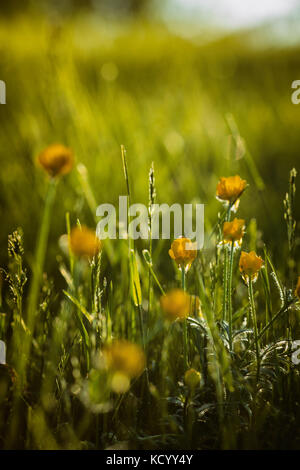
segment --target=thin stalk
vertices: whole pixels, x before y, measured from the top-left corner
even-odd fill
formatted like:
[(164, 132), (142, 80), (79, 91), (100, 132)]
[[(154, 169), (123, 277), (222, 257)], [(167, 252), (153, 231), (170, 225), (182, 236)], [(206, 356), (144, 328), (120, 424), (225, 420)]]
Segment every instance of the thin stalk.
[(71, 229), (70, 214), (68, 211), (66, 214), (66, 227), (67, 229), (68, 243), (69, 257), (70, 273), (73, 280), (74, 268), (74, 257), (73, 253), (71, 249)]
[[(127, 161), (125, 145), (121, 145), (121, 153), (123, 168), (124, 176), (126, 184), (127, 196), (127, 223), (130, 228), (130, 222), (131, 218), (129, 209), (131, 204), (131, 190), (129, 176)], [(131, 287), (129, 288), (134, 289), (133, 271), (132, 264), (130, 257), (131, 251), (134, 250), (134, 242), (128, 227), (128, 242), (129, 264), (129, 269)], [(132, 303), (130, 313), (131, 331), (134, 339), (135, 336), (136, 326), (135, 310), (132, 307)]]
[(222, 314), (223, 320), (227, 321), (227, 303), (228, 283), (228, 255), (227, 248), (228, 247), (224, 246), (224, 260), (223, 279), (223, 310)]
[[(140, 326), (142, 342), (143, 349), (146, 357), (147, 357), (146, 352), (146, 346), (144, 330), (143, 318), (143, 314), (141, 305), (139, 303), (138, 307), (139, 313)], [(146, 378), (147, 388), (149, 391), (149, 380), (148, 367), (146, 363), (145, 374), (146, 372)]]
[[(269, 322), (271, 318), (272, 320), (272, 304), (270, 286), (268, 268), (268, 263), (266, 253), (266, 248), (264, 248), (265, 258), (264, 265), (261, 271), (263, 280), (263, 283), (266, 301), (265, 302), (265, 327)], [(269, 340), (269, 332), (268, 330), (266, 337), (267, 343)]]
[[(223, 320), (227, 321), (228, 319), (228, 282), (229, 262), (229, 258), (227, 248), (225, 244), (224, 247), (224, 260), (223, 281), (223, 313), (222, 311)], [(225, 221), (230, 221), (231, 210), (232, 204), (229, 204), (228, 208), (226, 212)]]
[(229, 325), (229, 347), (231, 352), (232, 350), (232, 285), (233, 269), (234, 249), (234, 243), (232, 240), (230, 251), (229, 271), (228, 276), (228, 292), (227, 296), (228, 302)]
[(145, 334), (144, 333), (143, 315), (142, 308), (140, 304), (138, 305), (139, 315), (140, 325), (141, 335), (142, 343), (144, 351), (146, 352)]
[[(149, 173), (149, 197), (148, 212), (149, 234), (149, 247), (150, 259), (152, 260), (153, 245), (152, 234), (152, 228), (153, 206), (154, 202), (155, 204), (156, 196), (155, 180), (154, 171), (154, 166), (153, 161)], [(149, 321), (152, 304), (153, 291), (152, 286), (152, 279), (151, 272), (149, 266), (148, 273), (148, 321)]]
[[(187, 322), (186, 317), (183, 322), (183, 336), (184, 356), (184, 364), (186, 371), (188, 368), (188, 339)], [(185, 272), (184, 267), (182, 267), (181, 276), (182, 288), (184, 292), (186, 288), (185, 283)]]
[(148, 264), (149, 270), (155, 281), (160, 290), (161, 294), (164, 295), (166, 294), (165, 291), (161, 285), (151, 265)]
[(293, 300), (279, 310), (271, 319), (268, 323), (261, 331), (258, 336), (258, 340), (262, 339), (261, 338), (275, 321), (281, 314), (285, 313), (292, 304), (293, 302), (294, 304), (294, 300)]
[(257, 364), (257, 381), (259, 377), (260, 359), (259, 337), (258, 334), (257, 321), (255, 305), (253, 291), (253, 282), (250, 276), (248, 286), (248, 290), (250, 305), (251, 312), (254, 330), (254, 336), (256, 352)]
[[(152, 278), (150, 266), (148, 266), (148, 319), (150, 318), (152, 303)], [(151, 259), (152, 259), (152, 229), (151, 227), (152, 225), (150, 221), (150, 229), (149, 238), (150, 236), (149, 245), (149, 251)]]
[(27, 327), (31, 336), (26, 335), (24, 340), (23, 347), (22, 356), (20, 360), (20, 374), (23, 376), (21, 382), (24, 380), (26, 373), (26, 364), (29, 358), (31, 344), (31, 340), (34, 334), (34, 329), (36, 317), (36, 313), (38, 300), (46, 253), (53, 205), (55, 198), (57, 184), (57, 180), (53, 178), (49, 182), (41, 224), (36, 247), (36, 252), (33, 267), (33, 275), (29, 293), (29, 299), (27, 309)]
[(33, 268), (33, 276), (29, 296), (29, 300), (27, 314), (27, 325), (33, 334), (32, 328), (34, 320), (34, 316), (36, 309), (42, 275), (43, 271), (48, 239), (52, 209), (55, 197), (56, 189), (56, 179), (51, 179), (49, 183), (42, 220), (39, 233), (35, 258)]
[(186, 290), (185, 283), (185, 272), (184, 268), (182, 268), (181, 275), (182, 290), (184, 291)]

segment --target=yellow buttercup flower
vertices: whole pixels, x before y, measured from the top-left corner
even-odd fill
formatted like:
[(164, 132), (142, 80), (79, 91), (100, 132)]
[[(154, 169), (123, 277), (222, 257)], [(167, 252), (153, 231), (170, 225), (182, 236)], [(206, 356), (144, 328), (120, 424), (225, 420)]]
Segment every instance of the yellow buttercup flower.
[(162, 296), (160, 300), (161, 307), (168, 321), (182, 320), (188, 317), (190, 312), (191, 306), (191, 299), (189, 295), (181, 289), (174, 289), (169, 291), (166, 295)]
[(294, 292), (295, 296), (299, 298), (300, 300), (300, 277), (299, 275), (296, 287)]
[(194, 245), (189, 238), (182, 237), (177, 239), (172, 242), (169, 252), (170, 257), (174, 260), (178, 266), (180, 270), (184, 270), (187, 272), (197, 255), (197, 250), (194, 249)]
[(130, 378), (125, 374), (121, 372), (115, 372), (112, 376), (110, 384), (111, 389), (116, 393), (121, 394), (121, 393), (125, 393), (129, 390), (130, 386)]
[(246, 283), (248, 284), (250, 279), (254, 282), (257, 280), (258, 274), (263, 264), (263, 261), (261, 257), (257, 256), (257, 255), (253, 250), (249, 253), (242, 251), (241, 254), (239, 262), (239, 268), (243, 278)]
[(232, 222), (224, 222), (223, 227), (223, 244), (230, 244), (233, 242), (235, 247), (236, 246), (240, 246), (241, 245), (243, 236), (245, 232), (245, 220), (243, 219), (239, 219), (235, 218)]
[(70, 237), (70, 248), (74, 255), (81, 257), (91, 258), (95, 255), (101, 250), (102, 246), (101, 241), (97, 238), (96, 233), (92, 230), (84, 226), (76, 227), (71, 230)]
[(43, 168), (51, 177), (55, 177), (66, 174), (70, 172), (73, 166), (74, 162), (74, 158), (71, 150), (63, 145), (61, 144), (52, 144), (43, 151), (38, 157), (38, 162)]
[(146, 362), (143, 350), (137, 345), (126, 340), (114, 340), (111, 344), (104, 347), (103, 354), (106, 368), (115, 375), (118, 374), (115, 378), (119, 382), (121, 382), (120, 378), (124, 376), (130, 378), (129, 379), (137, 377), (143, 372)]
[(195, 369), (191, 368), (185, 372), (184, 379), (185, 384), (191, 389), (193, 390), (200, 384), (201, 376), (200, 372), (196, 371)]
[(231, 203), (235, 202), (241, 196), (247, 185), (246, 180), (242, 180), (240, 176), (236, 174), (236, 176), (225, 177), (221, 177), (218, 183), (217, 188), (216, 195), (219, 200), (224, 201)]

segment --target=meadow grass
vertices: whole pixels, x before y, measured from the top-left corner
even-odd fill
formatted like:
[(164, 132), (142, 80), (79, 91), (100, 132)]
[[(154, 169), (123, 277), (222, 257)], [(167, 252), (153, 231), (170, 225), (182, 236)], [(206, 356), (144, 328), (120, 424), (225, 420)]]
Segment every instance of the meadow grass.
[[(300, 392), (299, 367), (291, 361), (292, 341), (300, 339), (298, 300), (294, 293), (300, 268), (298, 260), (299, 238), (297, 233), (296, 170), (299, 157), (299, 110), (290, 101), (290, 84), (297, 76), (299, 49), (254, 48), (236, 35), (201, 46), (171, 34), (163, 26), (145, 23), (95, 24), (85, 18), (70, 20), (63, 25), (40, 18), (21, 16), (0, 27), (2, 64), (0, 77), (7, 82), (7, 105), (0, 107), (1, 181), (1, 299), (0, 338), (7, 344), (7, 365), (0, 365), (0, 444), (2, 448), (51, 449), (119, 448), (134, 449), (299, 448)], [(172, 240), (107, 240), (92, 259), (81, 258), (69, 249), (73, 226), (96, 228), (96, 205), (106, 202), (117, 204), (119, 194), (130, 196), (130, 201), (148, 204), (151, 224), (151, 207), (155, 202), (180, 203), (200, 202), (205, 204), (205, 244), (187, 273), (181, 272), (168, 254)], [(245, 220), (246, 229), (241, 250), (258, 252), (264, 262), (257, 281), (245, 285), (238, 267), (241, 248), (228, 250), (222, 245), (224, 221), (234, 218), (215, 197), (219, 177), (239, 174), (250, 184), (241, 199), (236, 216)], [(36, 163), (36, 156), (52, 142), (61, 142), (71, 148), (77, 160), (70, 174), (51, 180)], [(116, 353), (108, 348), (121, 338), (138, 345), (145, 357), (141, 373), (132, 364), (126, 373), (112, 373), (108, 365)], [(193, 307), (185, 320), (166, 321), (160, 300), (174, 288), (180, 288), (193, 297)], [(185, 374), (191, 367), (198, 373), (190, 383)]]

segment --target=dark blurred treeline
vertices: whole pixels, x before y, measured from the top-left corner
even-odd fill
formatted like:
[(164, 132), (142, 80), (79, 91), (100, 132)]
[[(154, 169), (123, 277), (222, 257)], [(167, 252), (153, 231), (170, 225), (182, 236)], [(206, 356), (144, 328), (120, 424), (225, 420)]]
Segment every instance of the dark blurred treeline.
[(153, 0), (51, 0), (24, 0), (21, 2), (18, 0), (11, 0), (8, 2), (1, 2), (0, 16), (9, 16), (30, 11), (39, 13), (56, 12), (66, 15), (72, 15), (85, 11), (83, 12), (99, 13), (103, 15), (131, 16), (144, 15), (148, 13), (154, 2)]

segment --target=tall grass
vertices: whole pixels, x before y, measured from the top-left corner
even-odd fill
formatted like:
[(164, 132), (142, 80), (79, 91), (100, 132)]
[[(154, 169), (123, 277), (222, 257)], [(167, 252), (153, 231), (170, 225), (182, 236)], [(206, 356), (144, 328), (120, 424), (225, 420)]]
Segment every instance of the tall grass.
[[(299, 146), (296, 121), (298, 111), (290, 104), (287, 86), (295, 77), (298, 51), (254, 50), (232, 38), (204, 46), (199, 46), (173, 36), (162, 27), (148, 24), (112, 25), (109, 34), (100, 21), (95, 31), (90, 24), (74, 19), (62, 29), (40, 18), (19, 17), (9, 25), (1, 24), (0, 37), (5, 40), (13, 29), (12, 41), (1, 50), (4, 65), (1, 78), (7, 82), (8, 104), (0, 108), (2, 230), (1, 235), (2, 292), (0, 326), (0, 337), (7, 345), (7, 364), (0, 365), (0, 448), (52, 449), (119, 448), (132, 449), (299, 448), (300, 392), (299, 367), (291, 361), (292, 341), (299, 339), (299, 303), (294, 294), (299, 269), (298, 253), (296, 171), (292, 170), (289, 177), (287, 167), (297, 166)], [(101, 253), (90, 260), (79, 258), (68, 247), (72, 227), (85, 224), (95, 229), (97, 205), (103, 202), (117, 203), (119, 195), (130, 195), (130, 202), (148, 202), (150, 240), (105, 240)], [(205, 244), (188, 273), (180, 273), (168, 255), (171, 241), (151, 239), (152, 205), (156, 202), (178, 203), (205, 202)], [(238, 173), (250, 183), (242, 197), (238, 213), (246, 220), (247, 229), (242, 246), (245, 251), (255, 250), (265, 259), (257, 283), (245, 285), (238, 269), (239, 252), (221, 247), (223, 221), (230, 216), (214, 198), (218, 177)], [(35, 164), (35, 157), (44, 146), (59, 140), (72, 148), (78, 161), (70, 174), (60, 180), (54, 192), (46, 197), (46, 176)], [(128, 378), (111, 376), (103, 361), (106, 349), (118, 338), (138, 344), (147, 358), (143, 372), (130, 377), (130, 387), (126, 389)], [(180, 287), (200, 302), (183, 322), (166, 320), (159, 300), (173, 288)], [(189, 368), (199, 371), (201, 380), (192, 388), (183, 377)], [(125, 388), (117, 394), (116, 386)]]

